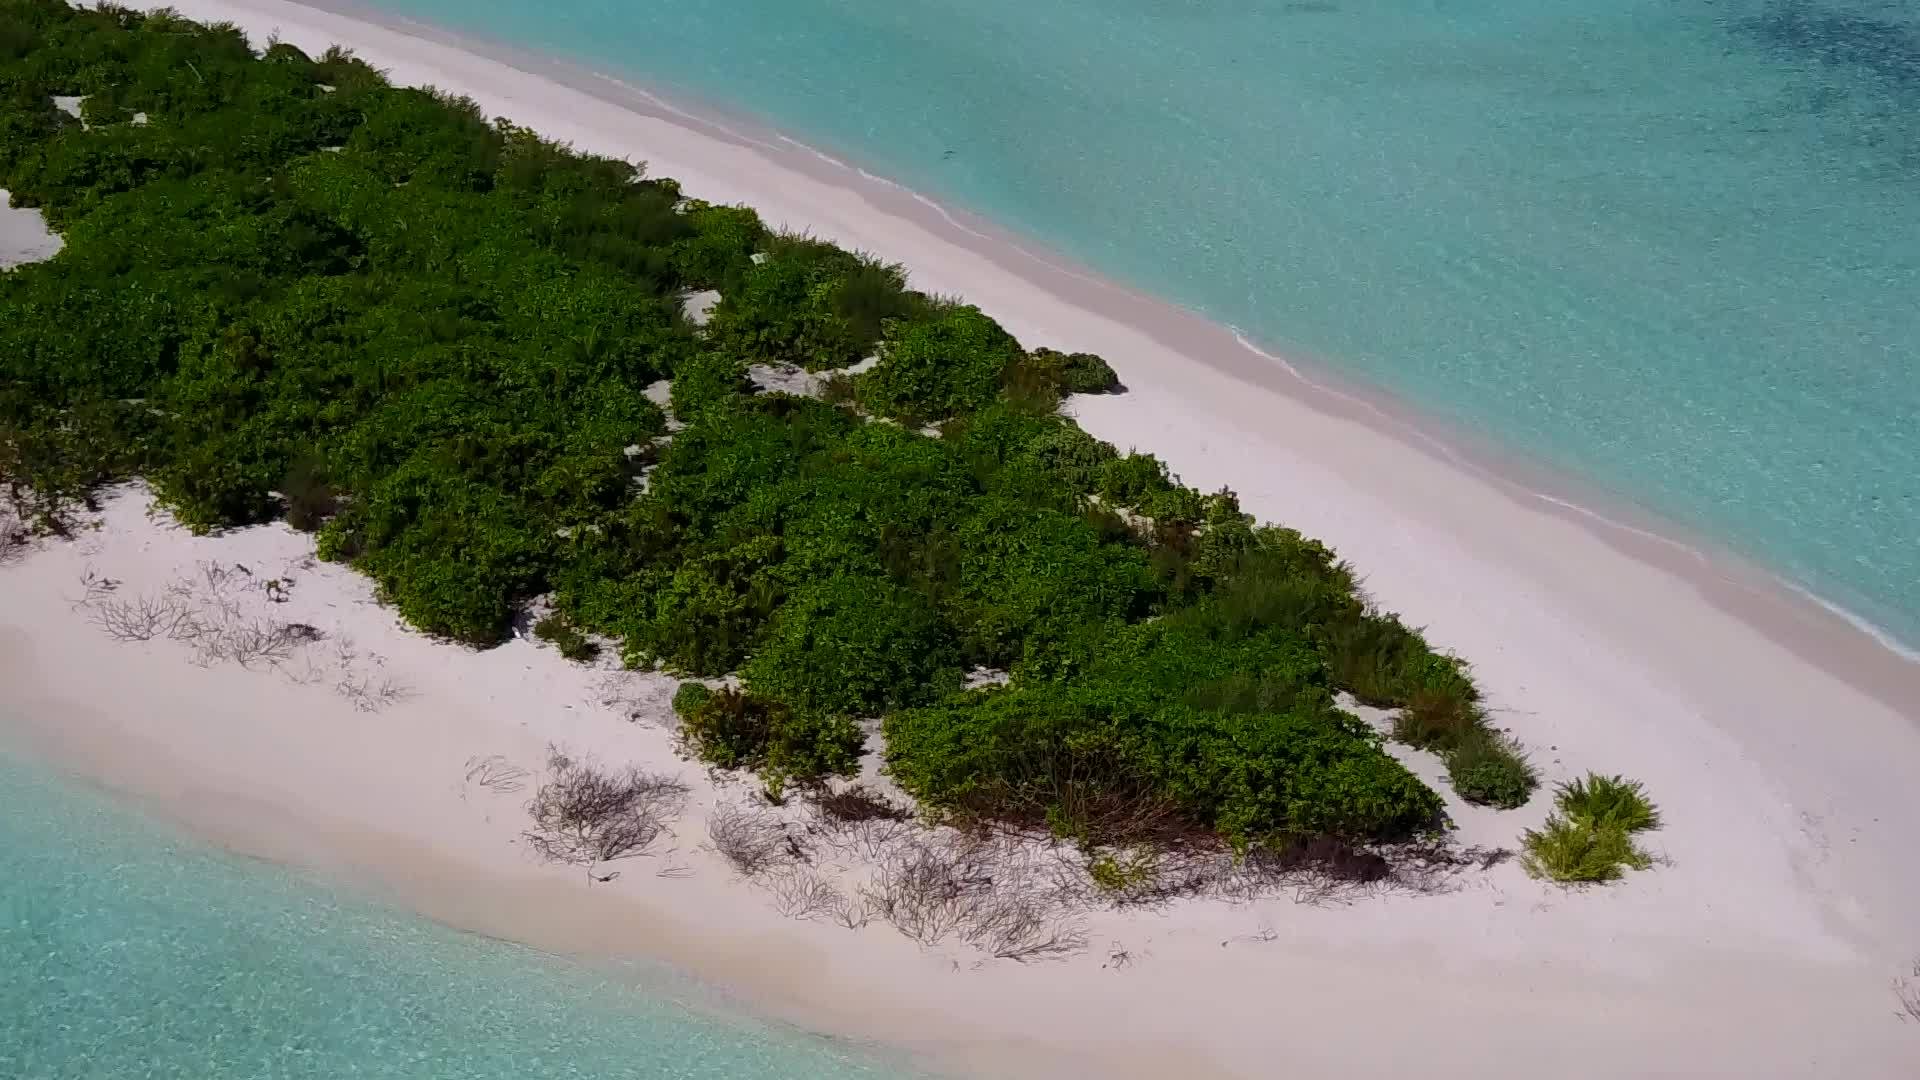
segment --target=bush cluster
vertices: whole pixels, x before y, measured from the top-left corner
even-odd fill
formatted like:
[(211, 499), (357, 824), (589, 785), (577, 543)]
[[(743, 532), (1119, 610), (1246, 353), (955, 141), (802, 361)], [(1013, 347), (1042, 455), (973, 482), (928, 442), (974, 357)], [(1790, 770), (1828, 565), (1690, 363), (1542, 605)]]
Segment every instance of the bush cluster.
[(533, 630), (535, 638), (553, 645), (567, 659), (582, 663), (590, 662), (599, 655), (599, 647), (562, 615), (550, 614), (535, 623)]
[(1043, 382), (1066, 394), (1103, 394), (1120, 392), (1123, 388), (1117, 375), (1104, 359), (1092, 353), (1063, 353), (1043, 347), (1032, 351), (1027, 360), (1031, 368)]
[(855, 775), (865, 737), (846, 715), (796, 710), (779, 701), (731, 690), (720, 690), (683, 715), (680, 734), (689, 754), (721, 770), (748, 770), (760, 773), (770, 796), (777, 799), (788, 782), (816, 787), (830, 777)]
[[(258, 59), (235, 29), (47, 0), (0, 0), (0, 182), (66, 234), (57, 258), (0, 276), (0, 480), (24, 517), (52, 526), (103, 482), (142, 474), (178, 520), (203, 531), (282, 517), (316, 533), (319, 553), (368, 573), (400, 616), (419, 629), (481, 647), (501, 642), (533, 598), (550, 595), (554, 612), (535, 632), (579, 660), (602, 638), (619, 642), (624, 661), (696, 677), (740, 676), (740, 692), (684, 685), (674, 702), (688, 751), (719, 768), (759, 770), (773, 789), (852, 773), (864, 748), (859, 720), (884, 717), (890, 770), (927, 807), (951, 815), (1039, 824), (1093, 839), (1218, 833), (1244, 843), (1400, 836), (1433, 824), (1439, 800), (1332, 701), (1337, 690), (1405, 710), (1455, 762), (1455, 784), (1493, 803), (1513, 802), (1517, 776), (1491, 744), (1468, 747), (1445, 703), (1475, 701), (1465, 669), (1360, 600), (1352, 574), (1321, 544), (1246, 516), (1231, 493), (1189, 489), (1152, 456), (1119, 453), (1058, 415), (1063, 395), (1119, 391), (1112, 367), (1091, 354), (1028, 350), (979, 309), (914, 293), (900, 269), (808, 238), (772, 235), (750, 209), (705, 204), (628, 163), (576, 153), (447, 96), (396, 88), (346, 53), (312, 57), (281, 43)], [(839, 378), (833, 402), (754, 392), (745, 369), (768, 362), (836, 370), (870, 355), (873, 368)], [(100, 124), (84, 131), (51, 108), (52, 94), (84, 94)], [(722, 291), (702, 333), (679, 312), (684, 291)], [(982, 666), (1011, 672), (1006, 689), (964, 692), (966, 673)], [(676, 433), (644, 390), (669, 378)]]
[(1530, 875), (1564, 884), (1592, 884), (1618, 880), (1626, 869), (1647, 869), (1653, 860), (1633, 842), (1633, 834), (1659, 828), (1660, 816), (1638, 781), (1590, 773), (1584, 778), (1558, 786), (1555, 811), (1539, 829), (1524, 833), (1522, 864)]
[(1346, 673), (1357, 697), (1370, 704), (1399, 707), (1391, 728), (1396, 741), (1440, 754), (1447, 767), (1449, 780), (1457, 794), (1470, 803), (1505, 808), (1524, 806), (1538, 783), (1537, 773), (1513, 740), (1491, 728), (1474, 687), (1458, 660), (1433, 653), (1424, 642), (1394, 618), (1368, 615), (1337, 636), (1336, 666)]
[(1318, 835), (1398, 839), (1432, 826), (1441, 812), (1438, 797), (1380, 749), (1378, 737), (1360, 721), (1337, 710), (1313, 643), (1290, 630), (1234, 624), (1239, 612), (1211, 597), (1173, 619), (1083, 631), (1056, 679), (1016, 677), (1009, 687), (955, 694), (937, 705), (891, 713), (886, 720), (888, 765), (898, 782), (923, 802), (967, 818), (1025, 821), (1092, 843), (1166, 839), (1196, 824), (1243, 844)]
[(672, 711), (683, 723), (712, 698), (714, 691), (706, 685), (698, 682), (687, 681), (680, 684), (677, 688), (671, 703)]
[[(925, 314), (933, 305), (928, 299), (907, 289), (902, 268), (858, 256), (823, 242), (800, 237), (780, 237), (760, 240), (765, 247), (761, 261), (727, 267), (714, 284), (723, 294), (711, 313), (705, 335), (717, 350), (746, 363), (793, 364), (814, 371), (842, 368), (864, 359), (880, 340), (887, 321)], [(694, 219), (703, 223), (711, 210)]]

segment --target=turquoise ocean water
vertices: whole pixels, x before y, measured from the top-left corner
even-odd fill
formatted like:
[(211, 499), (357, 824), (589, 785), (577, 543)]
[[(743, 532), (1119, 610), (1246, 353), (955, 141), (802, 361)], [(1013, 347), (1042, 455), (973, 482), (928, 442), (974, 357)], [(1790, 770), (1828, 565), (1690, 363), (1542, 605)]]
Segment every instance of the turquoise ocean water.
[(614, 980), (518, 947), (454, 931), (332, 891), (270, 865), (216, 854), (105, 799), (0, 753), (0, 1076), (12, 1080), (705, 1080), (875, 1080), (904, 1077), (812, 1037), (685, 1008), (674, 1001), (695, 992), (665, 973), (629, 970)]
[(653, 0), (360, 0), (368, 6), (550, 53), (742, 113), (1031, 236), (1097, 269), (1241, 328), (1252, 338), (1390, 388), (1408, 400), (1742, 551), (1909, 642), (1920, 642), (1920, 65), (1920, 7), (1909, 0), (762, 0), (667, 4)]
[[(694, 5), (631, 0), (361, 0), (381, 9), (554, 54), (742, 113), (1025, 233), (1111, 275), (1240, 327), (1255, 339), (1359, 377), (1731, 544), (1911, 642), (1920, 634), (1920, 17), (1910, 3), (1834, 0), (723, 0)], [(822, 1041), (683, 1008), (665, 975), (614, 979), (387, 911), (263, 865), (216, 856), (102, 799), (0, 756), (0, 1078), (71, 1078), (823, 1078), (883, 1075)]]

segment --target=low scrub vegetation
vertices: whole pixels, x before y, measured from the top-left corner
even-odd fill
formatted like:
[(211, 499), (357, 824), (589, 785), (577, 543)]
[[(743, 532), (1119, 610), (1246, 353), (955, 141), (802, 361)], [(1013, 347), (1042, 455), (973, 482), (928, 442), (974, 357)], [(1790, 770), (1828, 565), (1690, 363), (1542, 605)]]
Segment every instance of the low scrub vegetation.
[(778, 802), (789, 782), (815, 788), (832, 776), (850, 776), (856, 772), (865, 736), (845, 715), (795, 709), (779, 701), (726, 689), (713, 693), (683, 718), (679, 733), (689, 754), (720, 770), (750, 770), (760, 774), (769, 797)]
[(953, 936), (997, 958), (1027, 962), (1075, 953), (1086, 945), (1086, 934), (1072, 897), (1061, 895), (1063, 880), (1040, 852), (1003, 840), (963, 836), (907, 842), (889, 853), (862, 894), (873, 912), (908, 938), (928, 946)]
[[(749, 208), (707, 205), (629, 163), (577, 153), (447, 95), (393, 87), (353, 56), (275, 45), (261, 59), (234, 28), (48, 0), (0, 0), (0, 183), (65, 233), (59, 256), (0, 276), (0, 488), (19, 519), (54, 531), (105, 482), (142, 475), (179, 522), (206, 531), (280, 518), (315, 533), (318, 553), (367, 573), (398, 615), (419, 630), (480, 648), (500, 644), (539, 597), (552, 606), (534, 632), (577, 661), (608, 641), (627, 665), (738, 685), (718, 692), (687, 681), (674, 703), (687, 753), (717, 769), (755, 771), (774, 798), (856, 773), (870, 720), (887, 731), (886, 767), (927, 815), (970, 825), (1045, 829), (1088, 845), (1210, 843), (1244, 851), (1404, 842), (1437, 826), (1442, 805), (1335, 696), (1402, 710), (1401, 737), (1441, 751), (1463, 796), (1516, 805), (1533, 781), (1514, 748), (1488, 731), (1467, 669), (1361, 598), (1353, 573), (1320, 543), (1244, 514), (1233, 494), (1188, 488), (1157, 459), (1099, 442), (1058, 413), (1063, 395), (1120, 391), (1113, 367), (1091, 354), (1028, 349), (980, 309), (911, 290), (903, 269), (808, 238), (772, 234)], [(837, 371), (872, 357), (872, 367), (835, 377), (830, 401), (757, 390), (745, 372), (767, 363)], [(53, 94), (76, 94), (150, 119), (83, 130), (50, 106)], [(705, 288), (722, 293), (703, 330), (684, 317), (679, 298)], [(674, 431), (646, 388), (670, 379)], [(1006, 672), (1005, 686), (967, 689), (978, 669)]]
[(1640, 782), (1591, 773), (1584, 778), (1557, 787), (1556, 810), (1538, 830), (1528, 830), (1523, 838), (1522, 864), (1530, 875), (1564, 884), (1594, 884), (1618, 880), (1627, 869), (1645, 869), (1652, 865), (1652, 859), (1634, 843), (1634, 834), (1660, 827), (1658, 809), (1646, 798)]
[(714, 691), (703, 683), (689, 681), (682, 683), (677, 687), (671, 702), (671, 707), (676, 717), (683, 722), (693, 715), (713, 697)]
[(684, 804), (688, 787), (676, 778), (632, 768), (608, 769), (555, 749), (550, 752), (546, 777), (528, 807), (534, 825), (523, 837), (532, 850), (550, 861), (590, 865), (645, 853), (668, 830)]
[(738, 803), (727, 803), (715, 807), (707, 816), (707, 826), (711, 847), (743, 877), (752, 878), (794, 857), (800, 849), (784, 822), (756, 808)]
[(544, 617), (534, 624), (533, 632), (535, 637), (552, 645), (566, 658), (575, 662), (588, 663), (595, 659), (599, 652), (599, 647), (563, 616), (555, 614)]
[(1537, 774), (1515, 741), (1492, 729), (1471, 683), (1465, 679), (1456, 662), (1429, 655), (1415, 662), (1423, 666), (1425, 677), (1409, 681), (1380, 678), (1375, 684), (1399, 682), (1402, 688), (1397, 694), (1376, 700), (1398, 701), (1401, 707), (1392, 724), (1393, 738), (1408, 745), (1438, 753), (1446, 764), (1449, 780), (1457, 794), (1468, 802), (1506, 809), (1525, 805), (1538, 783)]
[(1642, 783), (1617, 776), (1605, 776), (1590, 773), (1586, 777), (1559, 785), (1556, 796), (1556, 806), (1569, 820), (1598, 829), (1612, 829), (1627, 833), (1656, 829), (1661, 825), (1657, 808), (1647, 799)]
[(1480, 728), (1458, 739), (1444, 754), (1448, 777), (1456, 793), (1469, 802), (1506, 809), (1519, 807), (1527, 802), (1538, 783), (1536, 772), (1513, 743), (1503, 735)]
[(911, 818), (910, 810), (863, 784), (853, 784), (836, 791), (822, 791), (812, 798), (813, 805), (828, 819), (835, 822), (853, 824), (878, 821), (901, 822)]

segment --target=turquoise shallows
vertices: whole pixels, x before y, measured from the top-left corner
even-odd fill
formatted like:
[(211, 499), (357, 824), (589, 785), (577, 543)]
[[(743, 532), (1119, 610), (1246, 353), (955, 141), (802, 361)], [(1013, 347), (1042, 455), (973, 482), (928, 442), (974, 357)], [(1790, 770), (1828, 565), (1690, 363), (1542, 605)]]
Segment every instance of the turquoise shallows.
[(1102, 271), (1241, 328), (1252, 338), (1385, 386), (1421, 406), (1719, 540), (1910, 641), (1920, 641), (1920, 149), (1920, 9), (1903, 0), (728, 0), (693, 4), (622, 0), (360, 0), (375, 8), (534, 49), (745, 114), (1034, 237)]
[(614, 978), (527, 949), (459, 932), (333, 891), (277, 867), (215, 853), (43, 768), (0, 755), (0, 1075), (13, 1080), (800, 1080), (898, 1080), (902, 1077), (822, 1039), (680, 1005), (700, 993), (667, 973), (631, 967)]

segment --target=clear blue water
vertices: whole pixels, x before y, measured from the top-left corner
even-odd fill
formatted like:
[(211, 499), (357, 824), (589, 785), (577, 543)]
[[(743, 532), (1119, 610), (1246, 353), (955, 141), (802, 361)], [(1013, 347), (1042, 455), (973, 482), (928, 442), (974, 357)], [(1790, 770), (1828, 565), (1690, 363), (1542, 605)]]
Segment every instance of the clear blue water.
[[(1104, 271), (1367, 380), (1731, 543), (1911, 641), (1920, 634), (1920, 16), (1908, 0), (835, 0), (492, 0), (360, 0), (379, 8), (560, 55), (740, 111), (1036, 237)], [(882, 1075), (819, 1040), (686, 1010), (664, 976), (616, 980), (338, 896), (271, 867), (221, 857), (0, 756), (0, 1077), (266, 1078), (821, 1078)]]
[(665, 974), (635, 971), (620, 981), (511, 945), (460, 933), (333, 892), (270, 865), (227, 857), (192, 843), (95, 794), (51, 778), (49, 771), (0, 755), (0, 1076), (13, 1080), (345, 1080), (825, 1080), (903, 1077), (808, 1036), (719, 1017), (673, 1004), (688, 989)]
[(1366, 380), (1729, 544), (1909, 640), (1920, 641), (1920, 84), (1920, 4), (1888, 0), (726, 0), (697, 4), (620, 0), (361, 0), (371, 6), (570, 58), (745, 113), (1033, 236), (1099, 269)]

